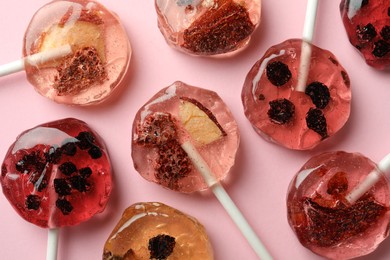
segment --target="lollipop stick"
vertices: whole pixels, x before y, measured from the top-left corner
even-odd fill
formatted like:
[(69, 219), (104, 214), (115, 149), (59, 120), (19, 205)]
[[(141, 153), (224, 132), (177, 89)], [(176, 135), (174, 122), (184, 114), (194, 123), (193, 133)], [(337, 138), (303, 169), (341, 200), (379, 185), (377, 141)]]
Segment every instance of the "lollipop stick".
[(375, 169), (369, 173), (366, 177), (359, 185), (355, 186), (353, 190), (346, 196), (346, 200), (351, 204), (355, 203), (360, 197), (364, 194), (379, 181), (381, 177), (385, 176), (389, 177), (390, 171), (390, 154), (388, 154), (380, 161)]
[(52, 228), (54, 229), (49, 229), (48, 233), (48, 237), (47, 250), (46, 260), (56, 260), (57, 258), (58, 244), (59, 232), (59, 228)]
[(72, 53), (72, 49), (70, 45), (67, 44), (57, 48), (55, 48), (51, 50), (46, 51), (37, 53), (29, 56), (27, 56), (19, 60), (6, 64), (0, 66), (0, 77), (7, 75), (24, 70), (25, 68), (25, 63), (28, 63), (35, 66), (46, 62), (52, 60), (66, 56)]
[(230, 197), (223, 187), (216, 179), (214, 175), (211, 171), (207, 164), (192, 144), (188, 141), (182, 144), (182, 148), (187, 154), (195, 166), (202, 175), (206, 183), (212, 190), (214, 194), (223, 206), (229, 215), (240, 230), (243, 235), (251, 246), (259, 258), (265, 260), (273, 259), (265, 247), (240, 211)]
[(310, 66), (311, 51), (312, 51), (310, 45), (313, 39), (318, 4), (318, 0), (308, 0), (307, 5), (305, 20), (302, 39), (300, 65), (298, 73), (298, 80), (297, 85), (295, 90), (297, 91), (304, 92), (306, 87), (307, 80)]

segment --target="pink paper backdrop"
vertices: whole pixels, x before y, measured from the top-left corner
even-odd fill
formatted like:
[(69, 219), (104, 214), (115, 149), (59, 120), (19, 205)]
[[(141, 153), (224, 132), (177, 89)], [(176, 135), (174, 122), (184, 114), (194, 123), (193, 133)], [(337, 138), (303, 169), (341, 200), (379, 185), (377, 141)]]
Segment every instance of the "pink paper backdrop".
[[(390, 151), (390, 125), (388, 119), (390, 108), (390, 73), (381, 72), (368, 67), (358, 53), (348, 42), (339, 14), (339, 1), (320, 1), (314, 44), (333, 52), (350, 75), (353, 93), (352, 114), (348, 123), (338, 134), (312, 151), (301, 152), (288, 150), (265, 141), (257, 135), (244, 115), (240, 96), (244, 78), (251, 67), (262, 55), (268, 47), (290, 38), (300, 38), (303, 26), (306, 0), (291, 1), (287, 0), (263, 1), (262, 22), (255, 34), (249, 48), (235, 57), (224, 59), (196, 58), (172, 50), (165, 42), (157, 26), (156, 17), (153, 1), (116, 1), (102, 0), (101, 2), (120, 16), (126, 29), (134, 51), (131, 63), (129, 85), (112, 101), (102, 106), (83, 108), (59, 105), (37, 94), (27, 81), (23, 72), (0, 78), (0, 109), (1, 113), (0, 158), (3, 158), (9, 146), (20, 132), (44, 122), (67, 117), (74, 117), (85, 121), (103, 137), (108, 147), (114, 168), (115, 186), (106, 211), (90, 220), (77, 226), (62, 229), (59, 247), (59, 259), (101, 259), (103, 245), (126, 207), (136, 202), (149, 201), (161, 201), (195, 217), (205, 225), (215, 252), (215, 259), (256, 259), (255, 255), (216, 199), (210, 195), (199, 194), (187, 195), (172, 192), (144, 180), (134, 169), (131, 158), (131, 125), (136, 112), (155, 92), (177, 80), (216, 91), (231, 109), (239, 125), (241, 136), (241, 143), (235, 167), (231, 171), (232, 182), (226, 186), (228, 191), (261, 238), (275, 259), (321, 259), (300, 245), (287, 223), (285, 199), (288, 185), (293, 175), (310, 157), (325, 151), (340, 150), (361, 152), (376, 162)], [(1, 259), (44, 259), (46, 252), (47, 231), (25, 221), (17, 215), (4, 196), (0, 194), (0, 229)], [(47, 1), (44, 0), (28, 1), (0, 1), (0, 65), (21, 57), (23, 33), (34, 12)], [(361, 259), (390, 259), (390, 239), (386, 239), (373, 255)]]

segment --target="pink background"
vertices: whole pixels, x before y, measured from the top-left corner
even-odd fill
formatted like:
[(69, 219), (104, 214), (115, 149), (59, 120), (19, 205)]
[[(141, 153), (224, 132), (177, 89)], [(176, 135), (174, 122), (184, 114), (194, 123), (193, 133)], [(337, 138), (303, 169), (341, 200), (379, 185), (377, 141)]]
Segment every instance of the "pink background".
[[(300, 37), (303, 26), (306, 0), (293, 0), (263, 1), (262, 22), (255, 34), (249, 47), (239, 55), (226, 59), (196, 58), (177, 52), (167, 45), (158, 29), (153, 1), (138, 0), (122, 1), (101, 0), (104, 5), (118, 14), (121, 18), (129, 36), (133, 49), (128, 86), (114, 99), (106, 105), (84, 108), (59, 105), (37, 94), (27, 81), (23, 72), (8, 76), (0, 79), (0, 105), (1, 113), (0, 158), (4, 158), (7, 149), (21, 131), (49, 121), (69, 117), (75, 117), (85, 121), (103, 137), (108, 147), (115, 172), (113, 193), (105, 212), (78, 226), (65, 228), (60, 232), (59, 259), (101, 259), (103, 245), (126, 207), (136, 202), (149, 201), (161, 201), (197, 218), (206, 228), (215, 252), (215, 259), (256, 259), (255, 255), (216, 199), (208, 194), (184, 195), (167, 190), (146, 181), (134, 170), (131, 158), (131, 125), (136, 111), (157, 91), (177, 80), (216, 91), (231, 109), (238, 123), (241, 134), (241, 143), (235, 166), (231, 172), (233, 182), (225, 186), (233, 199), (276, 259), (321, 259), (300, 245), (287, 222), (285, 199), (290, 180), (300, 167), (312, 156), (325, 151), (340, 150), (361, 152), (376, 162), (390, 151), (390, 125), (388, 119), (390, 108), (390, 73), (377, 71), (367, 66), (356, 50), (348, 42), (339, 14), (339, 1), (320, 1), (314, 44), (332, 51), (346, 69), (351, 79), (353, 96), (352, 113), (349, 121), (339, 133), (315, 149), (303, 152), (289, 150), (267, 142), (257, 135), (244, 115), (240, 95), (245, 76), (256, 60), (260, 59), (267, 48), (290, 38)], [(1, 259), (45, 259), (47, 231), (25, 221), (17, 215), (4, 196), (0, 194), (0, 229)], [(23, 34), (34, 12), (46, 2), (45, 0), (28, 1), (0, 1), (0, 65), (21, 57)], [(388, 259), (390, 255), (390, 239), (386, 239), (372, 255), (361, 259)]]

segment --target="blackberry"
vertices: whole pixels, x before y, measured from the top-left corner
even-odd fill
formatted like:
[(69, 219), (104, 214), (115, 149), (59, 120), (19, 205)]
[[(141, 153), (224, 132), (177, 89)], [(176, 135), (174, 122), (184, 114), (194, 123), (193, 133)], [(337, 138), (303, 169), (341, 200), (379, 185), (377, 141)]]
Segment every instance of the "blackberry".
[(324, 109), (328, 104), (330, 100), (330, 93), (328, 87), (324, 84), (320, 82), (312, 82), (307, 86), (305, 90), (305, 94), (309, 96), (311, 99), (313, 103), (317, 108)]
[(65, 143), (65, 144), (61, 146), (61, 150), (63, 154), (71, 156), (74, 156), (75, 155), (77, 151), (77, 147), (75, 143), (73, 142), (69, 142)]
[(361, 4), (361, 8), (367, 5), (368, 3), (369, 5), (369, 0), (363, 0)]
[(380, 34), (384, 40), (389, 41), (390, 39), (390, 26), (387, 25), (383, 27), (380, 33)]
[(87, 167), (79, 169), (80, 176), (84, 178), (86, 178), (90, 177), (90, 176), (92, 173), (92, 171), (90, 167)]
[(375, 27), (370, 23), (369, 23), (365, 26), (361, 27), (358, 25), (356, 30), (357, 34), (358, 37), (361, 42), (368, 42), (375, 38), (377, 34)]
[(311, 109), (307, 112), (306, 119), (306, 123), (309, 129), (313, 130), (317, 133), (324, 139), (328, 137), (327, 130), (327, 124), (326, 119), (321, 110), (316, 108), (309, 108)]
[(26, 198), (25, 205), (27, 209), (34, 210), (38, 210), (40, 206), (41, 200), (41, 198), (37, 195), (28, 195)]
[(90, 148), (94, 146), (95, 139), (94, 139), (93, 135), (89, 132), (80, 132), (76, 138), (76, 139), (80, 141), (75, 143), (80, 149), (85, 150)]
[(71, 193), (71, 188), (65, 179), (61, 179), (57, 178), (58, 179), (54, 179), (54, 185), (55, 191), (58, 195), (63, 196), (70, 195)]
[(61, 149), (58, 149), (54, 147), (50, 147), (49, 152), (47, 153), (45, 153), (46, 162), (56, 164), (61, 160), (62, 153)]
[(374, 50), (372, 51), (373, 55), (380, 58), (385, 56), (386, 55), (390, 52), (390, 44), (383, 40), (380, 40), (374, 43)]
[(74, 163), (67, 161), (69, 162), (65, 162), (58, 167), (62, 174), (63, 173), (65, 175), (69, 176), (73, 173), (77, 171), (77, 169), (75, 165), (76, 164), (72, 164)]
[(97, 159), (101, 157), (102, 156), (102, 152), (100, 148), (96, 146), (91, 147), (88, 151), (88, 153), (92, 159)]
[(68, 215), (72, 212), (73, 208), (73, 207), (69, 201), (65, 199), (57, 199), (56, 203), (56, 207), (61, 210), (62, 214), (64, 215)]
[(269, 63), (266, 68), (266, 74), (269, 81), (274, 85), (278, 87), (279, 87), (285, 84), (291, 79), (292, 75), (287, 65), (279, 61), (274, 61), (276, 62)]
[(80, 192), (85, 192), (89, 190), (90, 189), (90, 185), (83, 177), (79, 176), (73, 176), (69, 178), (69, 180), (71, 184), (72, 188), (78, 190)]
[(172, 253), (174, 249), (176, 242), (175, 243), (175, 238), (168, 235), (163, 234), (150, 238), (148, 248), (150, 252), (150, 259), (154, 259), (163, 260), (167, 259)]
[(268, 115), (271, 121), (277, 124), (285, 124), (292, 120), (293, 117), (295, 113), (295, 108), (294, 104), (290, 101), (286, 99), (277, 99), (270, 102), (269, 101), (270, 108), (268, 111)]

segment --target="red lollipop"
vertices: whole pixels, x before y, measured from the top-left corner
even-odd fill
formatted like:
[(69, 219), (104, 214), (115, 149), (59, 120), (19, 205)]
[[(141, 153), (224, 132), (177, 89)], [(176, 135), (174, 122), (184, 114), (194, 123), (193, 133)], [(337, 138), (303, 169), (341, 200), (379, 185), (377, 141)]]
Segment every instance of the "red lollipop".
[(28, 221), (36, 225), (54, 230), (59, 227), (76, 225), (89, 219), (94, 215), (103, 211), (110, 195), (112, 185), (111, 180), (111, 164), (104, 144), (100, 137), (85, 123), (76, 119), (69, 118), (43, 124), (23, 132), (11, 146), (8, 151), (3, 162), (0, 180), (3, 192), (18, 214)]

